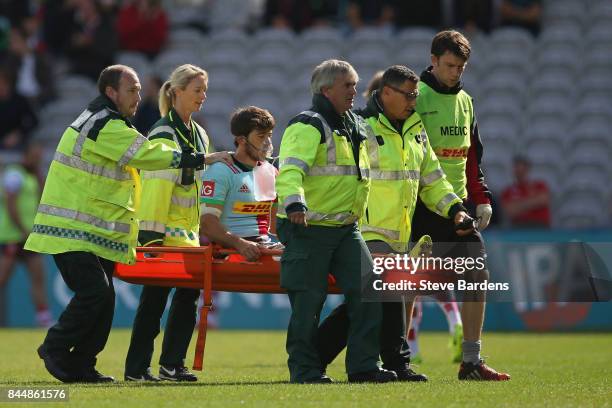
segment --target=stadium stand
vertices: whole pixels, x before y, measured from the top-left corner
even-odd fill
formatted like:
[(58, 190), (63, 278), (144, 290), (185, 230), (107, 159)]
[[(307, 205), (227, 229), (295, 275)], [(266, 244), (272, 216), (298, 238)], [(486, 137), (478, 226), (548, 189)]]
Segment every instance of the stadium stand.
[[(608, 208), (612, 199), (612, 187), (608, 181), (612, 172), (612, 143), (608, 135), (612, 119), (612, 2), (605, 0), (544, 0), (542, 29), (538, 38), (522, 28), (506, 27), (494, 29), (490, 34), (472, 33), (473, 54), (464, 78), (466, 88), (474, 98), (485, 149), (485, 171), (495, 194), (511, 181), (510, 165), (512, 154), (525, 153), (533, 162), (533, 174), (547, 181), (553, 193), (554, 207), (560, 210), (553, 223), (557, 227), (595, 227), (609, 225)], [(200, 115), (218, 149), (233, 148), (227, 122), (232, 109), (241, 105), (256, 104), (271, 110), (278, 122), (273, 141), (277, 147), (283, 130), (290, 117), (308, 106), (310, 98), (308, 87), (312, 68), (327, 57), (345, 58), (356, 67), (361, 77), (355, 106), (364, 104), (361, 94), (373, 72), (394, 63), (406, 64), (419, 72), (429, 64), (428, 48), (435, 29), (428, 27), (409, 27), (396, 30), (367, 26), (348, 35), (342, 24), (310, 27), (297, 34), (287, 29), (263, 27), (249, 34), (234, 23), (227, 29), (220, 29), (221, 24), (198, 24), (195, 17), (202, 12), (201, 2), (184, 0), (165, 0), (165, 5), (170, 18), (171, 28), (166, 48), (152, 61), (138, 53), (122, 51), (117, 54), (116, 62), (135, 67), (142, 79), (152, 73), (164, 78), (178, 64), (192, 62), (208, 70), (210, 76), (208, 102)], [(84, 100), (95, 94), (95, 86), (90, 80), (68, 74), (59, 69), (58, 84), (59, 98), (40, 112), (43, 126), (33, 134), (49, 146), (53, 146)], [(215, 10), (216, 15), (229, 15), (227, 10)], [(216, 2), (220, 8), (226, 2)]]

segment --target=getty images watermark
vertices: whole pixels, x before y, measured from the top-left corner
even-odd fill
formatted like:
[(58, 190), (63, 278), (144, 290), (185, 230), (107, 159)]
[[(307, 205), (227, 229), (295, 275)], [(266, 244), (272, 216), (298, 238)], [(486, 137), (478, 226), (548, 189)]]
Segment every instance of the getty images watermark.
[(488, 246), (487, 254), (479, 243), (462, 243), (460, 247), (453, 243), (436, 243), (423, 250), (398, 253), (384, 243), (375, 246), (368, 242), (371, 256), (362, 258), (361, 279), (362, 299), (366, 301), (399, 301), (416, 296), (437, 294), (443, 292), (454, 292), (458, 301), (483, 300), (486, 292), (486, 302), (540, 303), (545, 302), (603, 302), (612, 300), (612, 243), (558, 242), (499, 242)]
[(372, 272), (379, 277), (372, 280), (372, 288), (376, 291), (425, 292), (451, 290), (468, 291), (507, 291), (511, 288), (509, 282), (491, 282), (486, 279), (477, 282), (475, 277), (467, 277), (466, 274), (486, 270), (486, 262), (484, 256), (475, 258), (469, 257), (412, 257), (407, 254), (395, 254), (388, 256), (377, 256), (373, 258), (373, 267)]

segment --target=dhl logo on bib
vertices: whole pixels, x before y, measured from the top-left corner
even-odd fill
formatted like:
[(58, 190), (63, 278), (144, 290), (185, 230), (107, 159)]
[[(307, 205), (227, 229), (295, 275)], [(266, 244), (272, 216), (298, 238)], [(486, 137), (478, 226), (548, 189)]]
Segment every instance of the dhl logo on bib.
[(235, 202), (232, 210), (234, 213), (245, 214), (269, 214), (272, 204), (271, 202)]

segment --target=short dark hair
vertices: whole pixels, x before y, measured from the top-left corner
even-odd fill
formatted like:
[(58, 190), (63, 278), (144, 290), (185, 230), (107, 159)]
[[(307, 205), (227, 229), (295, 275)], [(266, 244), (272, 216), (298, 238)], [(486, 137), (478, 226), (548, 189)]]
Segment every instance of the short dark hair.
[(101, 95), (106, 95), (105, 92), (107, 85), (114, 89), (118, 91), (121, 75), (125, 72), (130, 71), (136, 74), (134, 69), (125, 65), (116, 64), (118, 65), (112, 65), (107, 67), (102, 70), (98, 79), (97, 86), (99, 91)]
[(471, 47), (467, 38), (459, 32), (454, 30), (445, 30), (447, 31), (442, 31), (434, 36), (431, 46), (431, 54), (437, 57), (441, 56), (448, 51), (457, 56), (467, 61), (469, 59), (471, 52)]
[(401, 65), (393, 65), (385, 70), (382, 76), (380, 84), (378, 90), (382, 91), (383, 87), (386, 86), (399, 87), (405, 83), (406, 81), (410, 81), (414, 83), (417, 83), (419, 79), (418, 75), (408, 67)]
[(237, 109), (232, 115), (230, 125), (231, 133), (235, 136), (246, 136), (254, 130), (267, 132), (273, 129), (275, 125), (275, 119), (269, 111), (255, 106), (250, 106)]

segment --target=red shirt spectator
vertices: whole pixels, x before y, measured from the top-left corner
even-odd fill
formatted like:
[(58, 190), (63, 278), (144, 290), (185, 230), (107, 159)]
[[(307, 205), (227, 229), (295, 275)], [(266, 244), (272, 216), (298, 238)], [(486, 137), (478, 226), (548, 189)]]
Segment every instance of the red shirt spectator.
[(514, 158), (514, 167), (515, 183), (505, 189), (502, 193), (502, 205), (505, 213), (511, 221), (511, 225), (515, 227), (542, 227), (547, 228), (551, 226), (550, 211), (550, 195), (548, 186), (544, 181), (538, 180), (529, 180), (528, 176), (529, 172), (530, 164), (526, 158), (520, 157)]
[(137, 0), (124, 5), (119, 12), (117, 26), (121, 49), (125, 50), (142, 52), (152, 57), (158, 53), (165, 44), (168, 34), (168, 18), (165, 12), (161, 6), (159, 0)]

